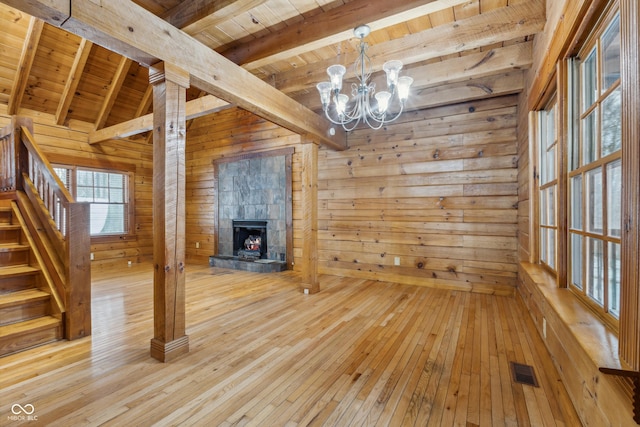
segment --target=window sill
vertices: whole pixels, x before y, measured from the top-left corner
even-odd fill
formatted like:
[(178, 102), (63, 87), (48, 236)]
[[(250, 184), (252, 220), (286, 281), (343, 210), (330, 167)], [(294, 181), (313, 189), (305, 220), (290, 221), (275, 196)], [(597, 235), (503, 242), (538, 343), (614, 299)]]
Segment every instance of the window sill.
[[(542, 299), (538, 303), (541, 313), (545, 317), (557, 317), (571, 335), (575, 344), (579, 346), (587, 357), (593, 362), (596, 367), (606, 367), (624, 369), (618, 355), (618, 337), (593, 311), (568, 289), (558, 288), (554, 277), (541, 266), (523, 262), (520, 266), (520, 271), (523, 276), (522, 279), (534, 284)], [(542, 319), (535, 319), (539, 330), (541, 330)]]
[(91, 244), (98, 243), (105, 243), (124, 242), (133, 241), (133, 242), (137, 241), (137, 235), (133, 234), (131, 235), (119, 235), (97, 236), (93, 236), (90, 238)]

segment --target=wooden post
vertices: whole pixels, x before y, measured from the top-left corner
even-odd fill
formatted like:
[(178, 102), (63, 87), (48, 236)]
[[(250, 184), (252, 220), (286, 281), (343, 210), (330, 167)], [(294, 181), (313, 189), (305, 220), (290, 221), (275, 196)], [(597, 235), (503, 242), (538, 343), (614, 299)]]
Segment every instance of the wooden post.
[(302, 148), (302, 202), (301, 200), (303, 216), (302, 221), (302, 239), (303, 243), (302, 248), (302, 285), (303, 292), (311, 294), (319, 292), (318, 271), (318, 238), (317, 234), (318, 228), (318, 145), (312, 142), (307, 141), (303, 141)]
[(185, 333), (185, 175), (185, 149), (186, 133), (185, 118), (186, 90), (189, 86), (189, 74), (171, 64), (159, 63), (150, 68), (149, 77), (153, 90), (154, 127), (153, 132), (153, 228), (154, 240), (153, 256), (154, 262), (154, 337), (151, 341), (151, 356), (163, 362), (167, 362), (189, 351), (188, 337)]
[(65, 297), (66, 309), (65, 335), (69, 341), (91, 335), (91, 262), (89, 258), (91, 250), (89, 226), (90, 216), (90, 203), (70, 203), (68, 211), (67, 234), (65, 269), (68, 284)]

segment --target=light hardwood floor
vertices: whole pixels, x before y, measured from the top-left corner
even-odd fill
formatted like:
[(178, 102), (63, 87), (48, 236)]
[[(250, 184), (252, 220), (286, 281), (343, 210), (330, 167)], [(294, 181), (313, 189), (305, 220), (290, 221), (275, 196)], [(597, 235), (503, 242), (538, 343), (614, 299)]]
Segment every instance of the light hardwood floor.
[[(335, 425), (340, 426), (425, 426), (580, 425), (541, 342), (516, 299), (322, 275), (320, 294), (302, 295), (296, 273), (261, 274), (190, 265), (187, 276), (187, 331), (190, 341), (190, 353), (165, 365), (148, 356), (153, 330), (151, 264), (93, 273), (93, 336), (73, 342), (59, 342), (0, 359), (0, 425), (18, 425), (10, 418), (12, 404), (33, 405), (35, 420), (27, 425), (68, 426), (103, 425), (117, 426), (178, 425), (217, 426), (238, 425), (277, 426)], [(541, 387), (515, 384), (510, 373), (509, 361), (532, 365)]]

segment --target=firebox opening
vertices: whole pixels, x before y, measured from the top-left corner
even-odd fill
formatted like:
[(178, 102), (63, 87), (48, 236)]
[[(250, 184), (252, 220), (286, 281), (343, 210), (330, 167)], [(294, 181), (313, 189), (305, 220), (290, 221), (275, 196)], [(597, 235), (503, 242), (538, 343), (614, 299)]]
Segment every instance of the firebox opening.
[(267, 221), (253, 220), (233, 220), (233, 255), (241, 258), (252, 259), (267, 259)]

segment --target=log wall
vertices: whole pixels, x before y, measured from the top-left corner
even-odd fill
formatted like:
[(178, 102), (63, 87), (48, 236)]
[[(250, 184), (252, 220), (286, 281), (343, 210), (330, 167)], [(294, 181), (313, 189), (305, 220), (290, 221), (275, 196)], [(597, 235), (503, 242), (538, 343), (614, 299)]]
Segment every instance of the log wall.
[(405, 114), (400, 121), (378, 131), (363, 130), (354, 132), (349, 138), (349, 149), (343, 152), (322, 150), (319, 163), (319, 265), (322, 273), (473, 291), (512, 294), (516, 282), (517, 260), (517, 203), (516, 96), (508, 96), (486, 100), (433, 108)]

